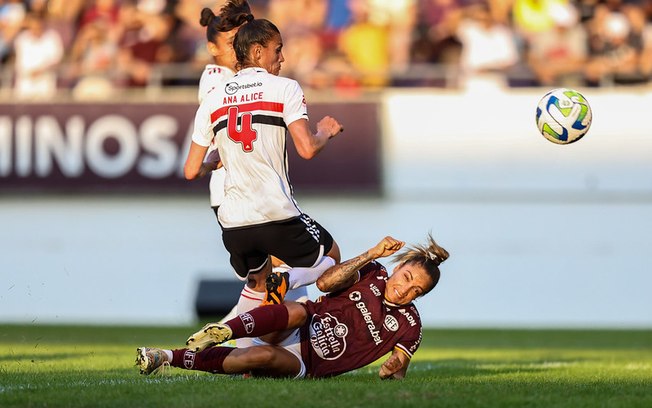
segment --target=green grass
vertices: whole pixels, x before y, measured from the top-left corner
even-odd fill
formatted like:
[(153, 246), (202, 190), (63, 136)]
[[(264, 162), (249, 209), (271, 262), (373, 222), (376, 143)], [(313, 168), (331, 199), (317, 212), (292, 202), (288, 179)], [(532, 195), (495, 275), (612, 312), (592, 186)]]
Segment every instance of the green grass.
[(70, 406), (79, 407), (246, 407), (425, 407), (652, 407), (652, 330), (425, 330), (422, 345), (412, 362), (407, 378), (402, 381), (380, 381), (377, 377), (377, 365), (328, 380), (294, 380), (244, 379), (173, 369), (167, 377), (142, 377), (132, 363), (137, 345), (179, 347), (196, 328), (51, 326), (27, 325), (0, 325), (0, 407)]

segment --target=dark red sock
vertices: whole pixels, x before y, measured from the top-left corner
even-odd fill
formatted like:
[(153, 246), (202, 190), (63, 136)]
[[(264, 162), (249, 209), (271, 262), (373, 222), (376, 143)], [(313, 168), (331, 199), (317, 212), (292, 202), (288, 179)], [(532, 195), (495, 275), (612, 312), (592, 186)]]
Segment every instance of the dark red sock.
[(274, 332), (287, 329), (288, 327), (289, 315), (286, 306), (281, 304), (279, 305), (269, 305), (258, 307), (246, 313), (241, 314), (230, 320), (225, 322), (231, 329), (233, 333), (233, 338), (252, 337), (257, 337)]
[(209, 348), (197, 353), (194, 352), (187, 349), (180, 349), (172, 350), (173, 356), (173, 360), (170, 366), (192, 370), (196, 370), (209, 372), (215, 374), (224, 374), (225, 372), (223, 366), (224, 359), (236, 348), (219, 346)]

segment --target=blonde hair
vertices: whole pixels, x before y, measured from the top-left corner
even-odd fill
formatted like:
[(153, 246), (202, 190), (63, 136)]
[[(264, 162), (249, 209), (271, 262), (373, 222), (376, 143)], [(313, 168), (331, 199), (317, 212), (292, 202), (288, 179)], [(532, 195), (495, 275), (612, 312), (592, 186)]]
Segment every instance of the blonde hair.
[(432, 284), (424, 293), (425, 295), (436, 286), (440, 278), (440, 274), (439, 265), (449, 258), (449, 254), (447, 250), (442, 247), (435, 241), (430, 232), (427, 237), (426, 244), (410, 246), (393, 257), (393, 261), (399, 265), (399, 267), (405, 264), (409, 264), (421, 266), (431, 278)]

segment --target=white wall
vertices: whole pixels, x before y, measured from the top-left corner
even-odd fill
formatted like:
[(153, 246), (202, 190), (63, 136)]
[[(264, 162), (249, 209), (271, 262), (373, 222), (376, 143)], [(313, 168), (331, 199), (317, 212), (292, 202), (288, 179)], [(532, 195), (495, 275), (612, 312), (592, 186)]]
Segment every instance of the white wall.
[[(504, 94), (442, 94), (438, 92), (388, 93), (384, 106), (384, 137), (387, 199), (298, 197), (302, 208), (329, 229), (339, 242), (345, 257), (355, 256), (388, 233), (412, 243), (421, 241), (429, 230), (452, 255), (442, 267), (442, 280), (433, 293), (419, 301), (423, 319), (429, 326), (568, 326), (652, 327), (652, 273), (652, 132), (646, 116), (652, 96), (643, 90), (617, 93), (583, 90), (594, 110), (594, 124), (586, 138), (570, 146), (555, 146), (538, 135), (534, 123), (534, 108), (543, 91), (528, 90)], [(193, 305), (197, 282), (202, 277), (233, 279), (216, 223), (204, 197), (31, 197), (0, 197), (0, 322), (77, 322), (154, 324), (184, 324), (194, 321)]]

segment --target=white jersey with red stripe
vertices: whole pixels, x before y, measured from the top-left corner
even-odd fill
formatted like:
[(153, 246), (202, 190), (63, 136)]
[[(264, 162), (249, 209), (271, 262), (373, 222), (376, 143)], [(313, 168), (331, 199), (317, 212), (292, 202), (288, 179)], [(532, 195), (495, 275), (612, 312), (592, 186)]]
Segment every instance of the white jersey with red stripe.
[[(224, 85), (228, 80), (232, 78), (235, 74), (232, 70), (226, 67), (213, 64), (207, 64), (200, 78), (198, 94), (198, 99), (200, 104), (211, 91)], [(224, 199), (224, 184), (226, 175), (223, 167), (212, 172), (209, 183), (209, 187), (210, 203), (211, 207), (217, 207), (221, 205)], [(214, 145), (208, 152), (209, 153), (215, 149)]]
[(223, 228), (235, 228), (291, 219), (302, 214), (293, 196), (292, 187), (289, 180), (286, 144), (287, 126), (296, 120), (308, 118), (305, 100), (302, 89), (296, 81), (270, 74), (262, 68), (248, 68), (240, 71), (224, 85), (209, 92), (197, 111), (192, 139), (197, 145), (217, 147), (226, 170), (225, 197), (218, 214), (219, 220)]

